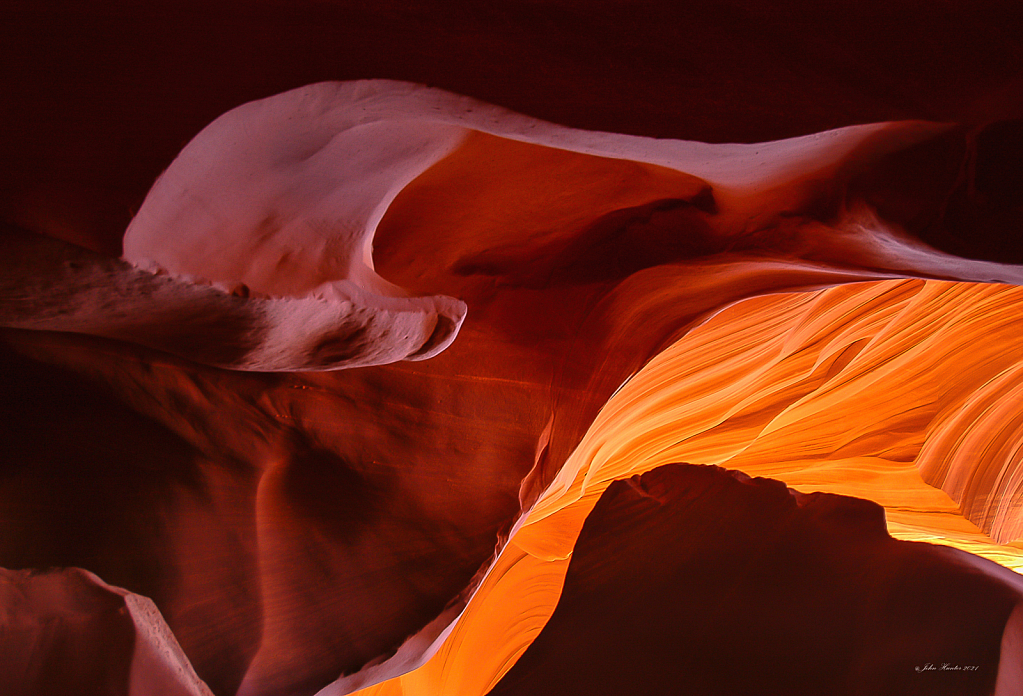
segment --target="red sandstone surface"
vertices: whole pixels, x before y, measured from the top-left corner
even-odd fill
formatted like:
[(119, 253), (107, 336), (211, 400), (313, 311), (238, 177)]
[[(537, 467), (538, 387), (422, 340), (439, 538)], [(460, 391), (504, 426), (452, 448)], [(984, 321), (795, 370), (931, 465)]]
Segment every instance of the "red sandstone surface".
[[(17, 694), (275, 694), (695, 693), (1018, 693), (1023, 679), (1021, 601), (1023, 465), (1020, 210), (1020, 10), (1015, 4), (725, 3), (703, 8), (654, 3), (377, 3), (262, 3), (242, 9), (228, 4), (45, 4), (4, 12), (2, 60), (7, 73), (0, 199), (0, 424), (0, 685)], [(916, 671), (929, 663), (978, 667), (945, 675)], [(725, 669), (723, 655), (759, 667), (756, 675)]]

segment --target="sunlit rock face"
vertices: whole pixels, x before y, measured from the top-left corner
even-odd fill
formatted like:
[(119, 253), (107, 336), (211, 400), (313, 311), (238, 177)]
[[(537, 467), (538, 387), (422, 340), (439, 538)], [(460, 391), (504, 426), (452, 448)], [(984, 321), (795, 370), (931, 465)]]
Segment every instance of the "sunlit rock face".
[(774, 482), (712, 467), (668, 465), (611, 484), (596, 503), (576, 540), (558, 605), (543, 630), (491, 694), (661, 694), (665, 693), (910, 694), (989, 694), (995, 688), (1003, 628), (1020, 598), (1023, 581), (1006, 581), (1004, 568), (952, 548), (894, 540), (885, 532), (883, 508), (865, 500), (819, 493), (802, 495)]
[[(1020, 638), (1018, 577), (1021, 564), (1018, 400), (1023, 389), (1020, 266), (939, 253), (902, 229), (945, 203), (923, 171), (954, 172), (971, 146), (954, 126), (914, 121), (855, 126), (771, 143), (719, 145), (584, 131), (554, 125), (446, 92), (401, 81), (314, 84), (234, 109), (201, 132), (159, 178), (126, 231), (119, 261), (20, 231), (6, 235), (0, 314), (4, 324), (5, 425), (0, 566), (13, 569), (83, 568), (117, 594), (150, 598), (194, 673), (213, 694), (484, 694), (558, 667), (552, 632), (564, 637), (603, 588), (576, 590), (574, 568), (599, 565), (615, 598), (633, 591), (632, 568), (598, 560), (618, 543), (669, 553), (689, 538), (702, 545), (689, 559), (707, 579), (724, 575), (754, 531), (804, 530), (776, 552), (795, 556), (808, 543), (832, 571), (870, 565), (857, 578), (802, 592), (820, 565), (766, 561), (761, 571), (784, 586), (749, 596), (760, 616), (784, 615), (804, 661), (778, 688), (829, 689), (825, 667), (845, 649), (821, 647), (841, 624), (864, 641), (891, 640), (872, 652), (856, 644), (858, 680), (835, 689), (919, 683), (893, 635), (923, 636), (984, 670), (967, 687), (1015, 694)], [(679, 515), (633, 514), (626, 481), (650, 471)], [(124, 651), (110, 663), (111, 692), (156, 693)], [(701, 599), (731, 587), (708, 582), (685, 596), (710, 625), (739, 619)], [(871, 621), (819, 626), (820, 605), (846, 609), (858, 601), (873, 605)], [(916, 611), (891, 617), (889, 588), (913, 588)], [(658, 470), (678, 460), (778, 480), (754, 484), (716, 469)], [(64, 605), (38, 593), (18, 611), (60, 615)], [(919, 605), (950, 592), (950, 613), (927, 616)], [(691, 510), (689, 477), (713, 476)], [(40, 670), (26, 689), (55, 689), (57, 676)], [(679, 645), (669, 631), (651, 638), (662, 656)], [(754, 653), (766, 644), (752, 634), (730, 644)], [(820, 521), (816, 506), (858, 513)], [(958, 547), (958, 551), (892, 541), (883, 522), (893, 537)], [(651, 593), (671, 582), (651, 569)], [(612, 637), (598, 649), (632, 654)], [(123, 621), (108, 631), (131, 637)]]

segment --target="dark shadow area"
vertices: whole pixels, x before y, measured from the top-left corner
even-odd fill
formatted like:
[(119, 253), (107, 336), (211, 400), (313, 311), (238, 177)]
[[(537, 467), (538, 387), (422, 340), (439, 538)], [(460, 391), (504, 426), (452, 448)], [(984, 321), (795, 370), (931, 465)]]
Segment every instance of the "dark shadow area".
[[(518, 694), (625, 694), (874, 695), (879, 694), (967, 696), (991, 693), (998, 667), (1001, 632), (1014, 606), (1013, 590), (961, 563), (962, 555), (943, 547), (892, 540), (885, 531), (883, 509), (871, 502), (828, 494), (792, 495), (782, 483), (712, 467), (669, 465), (611, 484), (588, 517), (575, 546), (559, 604), (542, 632), (492, 691), (491, 696)], [(969, 671), (919, 672), (928, 663), (977, 667)]]
[(715, 212), (714, 200), (708, 189), (696, 202), (680, 199), (667, 199), (611, 212), (594, 221), (579, 233), (532, 246), (515, 244), (495, 248), (459, 261), (451, 270), (458, 275), (499, 276), (501, 284), (536, 289), (593, 283), (616, 282), (644, 269), (703, 257), (729, 250), (733, 242), (716, 235), (703, 216)]
[[(211, 490), (220, 474), (208, 461), (201, 467), (201, 453), (165, 427), (131, 409), (103, 385), (62, 368), (40, 363), (15, 352), (0, 340), (0, 420), (5, 426), (0, 448), (0, 567), (11, 569), (85, 568), (110, 584), (153, 599), (194, 663), (194, 667), (215, 693), (235, 693), (253, 651), (252, 633), (231, 625), (242, 615), (257, 617), (252, 592), (256, 575), (244, 548), (231, 541), (233, 531), (210, 526), (217, 513), (211, 504)], [(187, 576), (189, 563), (181, 554), (202, 558), (204, 548), (233, 543), (232, 555), (205, 569), (234, 597), (232, 607), (182, 603), (179, 593), (196, 578)], [(202, 614), (202, 631), (198, 636), (188, 616), (197, 607)], [(182, 537), (192, 536), (192, 545), (182, 546)], [(76, 341), (96, 343), (95, 338)]]

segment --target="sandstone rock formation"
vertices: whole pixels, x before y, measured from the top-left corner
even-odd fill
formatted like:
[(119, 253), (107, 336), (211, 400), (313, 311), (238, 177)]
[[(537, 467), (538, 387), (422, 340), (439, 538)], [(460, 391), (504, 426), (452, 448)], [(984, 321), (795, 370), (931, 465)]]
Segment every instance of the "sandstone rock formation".
[[(229, 110), (154, 167), (166, 169), (122, 226), (63, 226), (58, 200), (4, 188), (0, 242), (0, 521), (0, 680), (25, 693), (172, 694), (487, 694), (667, 688), (685, 666), (691, 693), (756, 693), (750, 684), (801, 693), (1018, 693), (1023, 677), (1020, 595), (1023, 348), (1016, 319), (1023, 307), (1023, 259), (1010, 248), (1021, 218), (1009, 158), (1020, 132), (1008, 88), (968, 111), (908, 86), (903, 109), (836, 107), (870, 88), (785, 94), (794, 111), (740, 144), (696, 142), (752, 122), (752, 101), (729, 123), (701, 114), (645, 137), (580, 129), (581, 106), (565, 127), (437, 88), (395, 80), (316, 82), (318, 74), (218, 106)], [(749, 682), (705, 655), (715, 645), (760, 667), (766, 681)], [(113, 151), (97, 161), (97, 189), (121, 191)], [(92, 204), (68, 183), (81, 214), (109, 221), (110, 199)], [(927, 662), (977, 666), (976, 674), (921, 675)], [(690, 19), (713, 36), (709, 10)], [(699, 635), (678, 633), (678, 622), (700, 624)], [(963, 35), (988, 21), (979, 9)], [(599, 671), (580, 667), (599, 653)], [(714, 74), (729, 76), (726, 54)]]

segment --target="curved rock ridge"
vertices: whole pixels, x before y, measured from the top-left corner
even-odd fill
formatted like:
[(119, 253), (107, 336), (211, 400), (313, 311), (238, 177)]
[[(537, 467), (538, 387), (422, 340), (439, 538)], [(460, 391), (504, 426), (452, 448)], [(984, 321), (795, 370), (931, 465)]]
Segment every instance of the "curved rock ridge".
[(433, 357), (451, 343), (464, 317), (464, 305), (451, 297), (395, 298), (376, 296), (345, 280), (321, 285), (316, 297), (288, 298), (250, 297), (245, 285), (235, 285), (232, 291), (163, 274), (153, 273), (56, 240), (9, 229), (0, 238), (0, 250), (6, 261), (0, 280), (0, 324), (13, 328), (81, 333), (132, 342), (208, 365), (231, 369), (257, 371), (330, 370)]
[[(576, 131), (440, 91), (397, 81), (315, 84), (234, 109), (197, 135), (154, 186), (124, 238), (125, 261), (107, 259), (34, 237), (10, 235), (0, 311), (6, 319), (3, 384), (7, 405), (0, 505), (11, 534), (0, 535), (0, 567), (80, 567), (155, 603), (200, 679), (218, 694), (486, 694), (509, 671), (554, 613), (580, 529), (607, 486), (671, 462), (715, 465), (777, 479), (796, 490), (858, 496), (883, 506), (893, 536), (940, 541), (1017, 568), (1023, 566), (1018, 524), (1020, 428), (1011, 405), (1019, 391), (1021, 343), (1012, 319), (1022, 308), (1021, 267), (954, 258), (930, 249), (876, 214), (857, 193), (882, 187), (888, 156), (921, 157), (918, 145), (959, 133), (946, 125), (917, 122), (873, 124), (766, 144), (716, 145)], [(1015, 644), (1019, 621), (1007, 614), (985, 639)], [(931, 202), (894, 188), (895, 205), (912, 213)]]
[(124, 692), (135, 696), (213, 696), (195, 673), (153, 601), (107, 584), (86, 570), (72, 568), (39, 572), (0, 569), (0, 652), (3, 656), (5, 693), (15, 696), (38, 696), (74, 693), (104, 695)]
[[(314, 84), (243, 105), (221, 116), (195, 137), (156, 182), (124, 235), (124, 258), (136, 264), (159, 266), (175, 274), (229, 284), (243, 283), (257, 292), (278, 296), (307, 294), (326, 282), (348, 279), (378, 293), (401, 292), (374, 273), (373, 237), (394, 198), (406, 186), (442, 161), (481, 157), (472, 174), (486, 176), (509, 165), (508, 156), (528, 157), (529, 145), (633, 163), (616, 172), (620, 176), (641, 172), (665, 189), (663, 198), (687, 200), (701, 184), (704, 199), (716, 209), (715, 235), (729, 240), (746, 235), (778, 214), (792, 212), (834, 196), (848, 178), (865, 164), (947, 132), (950, 124), (895, 122), (855, 126), (771, 143), (715, 145), (576, 130), (526, 117), (470, 98), (415, 84), (384, 80)], [(1020, 271), (991, 263), (971, 262), (941, 254), (905, 238), (894, 239), (876, 226), (860, 235), (856, 225), (846, 225), (840, 234), (815, 231), (818, 254), (832, 243), (843, 256), (841, 263), (859, 265), (869, 260), (874, 267), (976, 280), (1019, 281)], [(575, 156), (576, 169), (600, 167), (597, 161)], [(435, 203), (445, 208), (457, 190), (445, 190)], [(528, 210), (540, 207), (534, 198), (518, 200)], [(511, 241), (522, 243), (522, 230), (512, 230)], [(515, 187), (500, 181), (506, 199)], [(551, 227), (566, 222), (555, 217), (544, 222)], [(647, 186), (648, 204), (659, 186)], [(515, 214), (504, 206), (493, 215)], [(480, 182), (462, 181), (472, 191)], [(451, 234), (436, 241), (451, 244)]]
[[(640, 258), (631, 261), (634, 271), (654, 263), (652, 256), (766, 249), (833, 265), (966, 280), (1020, 282), (1021, 271), (1001, 264), (952, 258), (890, 231), (861, 209), (836, 228), (815, 228), (778, 220), (808, 206), (835, 205), (845, 181), (867, 163), (948, 131), (948, 125), (908, 122), (856, 126), (779, 142), (748, 145), (714, 145), (579, 131), (537, 121), (471, 99), (409, 83), (371, 80), (348, 83), (320, 83), (244, 105), (221, 116), (193, 139), (157, 181), (124, 234), (124, 258), (139, 269), (174, 276), (164, 282), (74, 250), (20, 252), (19, 267), (47, 281), (32, 291), (44, 294), (50, 307), (34, 320), (24, 319), (24, 302), (9, 286), (0, 297), (0, 320), (6, 326), (87, 333), (136, 342), (219, 367), (265, 371), (326, 370), (432, 357), (452, 342), (465, 315), (461, 301), (437, 295), (414, 299), (374, 271), (373, 246), (376, 229), (397, 195), (417, 179), (461, 167), (477, 179), (463, 187), (447, 185), (431, 206), (448, 210), (447, 216), (426, 208), (415, 214), (455, 219), (429, 255), (441, 262), (445, 245), (459, 244), (460, 273), (495, 273), (495, 266), (527, 265), (514, 252), (528, 239), (540, 243), (536, 252), (595, 272), (606, 236), (638, 217), (666, 218), (686, 202), (714, 211), (714, 226), (695, 239), (662, 234), (640, 241)], [(586, 196), (549, 205), (551, 190), (537, 191), (538, 177), (513, 182), (495, 173), (533, 175), (538, 162), (562, 159)], [(226, 336), (156, 336), (151, 323), (130, 318), (145, 314), (168, 326), (196, 323), (188, 314), (223, 317)], [(256, 302), (243, 311), (237, 302), (185, 285), (194, 282), (213, 284), (234, 294), (274, 299), (315, 297), (331, 304)], [(601, 171), (630, 180), (631, 196), (592, 186)], [(465, 220), (475, 214), (506, 227), (502, 234)], [(540, 269), (530, 283), (546, 283), (552, 271)], [(24, 274), (7, 277), (7, 286), (25, 283)], [(540, 219), (546, 230), (527, 229)], [(128, 293), (139, 305), (125, 307)], [(474, 245), (481, 254), (464, 258)]]

